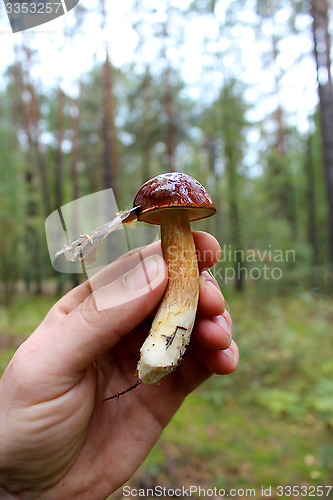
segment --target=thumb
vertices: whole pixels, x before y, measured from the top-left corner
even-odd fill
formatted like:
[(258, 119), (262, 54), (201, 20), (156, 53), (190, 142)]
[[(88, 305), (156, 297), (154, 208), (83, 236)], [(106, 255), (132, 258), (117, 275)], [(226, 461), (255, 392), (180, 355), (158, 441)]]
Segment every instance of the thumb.
[[(57, 377), (61, 379), (80, 376), (84, 370), (102, 354), (114, 346), (123, 336), (131, 331), (147, 317), (160, 301), (167, 283), (167, 267), (162, 257), (158, 255), (152, 255), (145, 259), (133, 269), (113, 282), (98, 289), (90, 295), (78, 306), (66, 316), (45, 330), (39, 328), (25, 343), (30, 352), (26, 352), (25, 356), (37, 377), (44, 377), (48, 374), (52, 374), (53, 382)], [(31, 358), (35, 354), (33, 362)]]

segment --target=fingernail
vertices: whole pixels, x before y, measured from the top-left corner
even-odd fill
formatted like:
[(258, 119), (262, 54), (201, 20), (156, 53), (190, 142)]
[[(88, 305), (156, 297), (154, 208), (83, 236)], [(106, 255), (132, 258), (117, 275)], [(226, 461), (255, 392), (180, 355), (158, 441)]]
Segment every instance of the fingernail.
[(210, 276), (208, 279), (206, 279), (207, 284), (213, 287), (219, 291), (221, 293), (220, 287), (219, 286), (217, 282)]
[(134, 269), (127, 273), (124, 279), (125, 284), (131, 289), (135, 290), (143, 288), (149, 284), (157, 276), (159, 268), (158, 256), (149, 256), (137, 265)]
[(223, 330), (228, 336), (231, 340), (231, 330), (230, 326), (226, 320), (223, 315), (218, 315), (213, 318), (212, 321), (223, 329)]
[(221, 292), (218, 284), (212, 276), (208, 271), (204, 271), (200, 276), (201, 280), (202, 279), (204, 284), (207, 284), (217, 289)]
[(228, 348), (222, 351), (223, 353), (224, 354), (231, 359), (231, 360), (234, 365), (235, 361), (234, 354), (232, 350), (230, 349), (232, 348)]

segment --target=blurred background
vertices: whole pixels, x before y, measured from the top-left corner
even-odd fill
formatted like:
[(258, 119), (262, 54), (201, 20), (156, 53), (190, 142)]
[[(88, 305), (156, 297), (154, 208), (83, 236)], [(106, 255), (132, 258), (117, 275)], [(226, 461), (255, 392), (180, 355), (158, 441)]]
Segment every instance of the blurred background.
[[(58, 208), (76, 199), (112, 187), (120, 210), (129, 209), (142, 182), (162, 172), (183, 171), (198, 179), (208, 189), (218, 208), (217, 216), (192, 227), (210, 231), (219, 239), (222, 250), (221, 260), (212, 270), (223, 291), (234, 322), (234, 337), (240, 346), (240, 366), (232, 376), (214, 378), (190, 396), (130, 484), (135, 487), (196, 485), (238, 490), (237, 498), (246, 497), (246, 488), (255, 488), (260, 499), (262, 487), (272, 486), (271, 498), (277, 498), (276, 486), (332, 485), (333, 467), (333, 364), (331, 335), (333, 322), (333, 105), (331, 43), (333, 11), (327, 0), (131, 0), (117, 1), (83, 0), (66, 15), (37, 28), (12, 35), (3, 4), (0, 10), (1, 69), (0, 134), (0, 366), (2, 373), (18, 345), (32, 332), (58, 297), (86, 278), (82, 275), (57, 273), (51, 266), (45, 235), (45, 218)], [(112, 498), (122, 498), (121, 491)]]

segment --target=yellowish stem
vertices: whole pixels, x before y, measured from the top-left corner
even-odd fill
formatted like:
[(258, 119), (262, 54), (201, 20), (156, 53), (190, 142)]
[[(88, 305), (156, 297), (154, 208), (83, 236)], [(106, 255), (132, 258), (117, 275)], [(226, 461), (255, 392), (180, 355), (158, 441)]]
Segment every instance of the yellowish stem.
[(163, 256), (168, 267), (168, 284), (164, 295), (157, 311), (148, 336), (141, 349), (140, 360), (138, 366), (138, 375), (140, 380), (145, 383), (154, 383), (175, 369), (179, 364), (190, 340), (191, 335), (196, 315), (199, 290), (199, 274), (197, 256), (194, 242), (186, 209), (171, 208), (161, 211), (161, 239)]

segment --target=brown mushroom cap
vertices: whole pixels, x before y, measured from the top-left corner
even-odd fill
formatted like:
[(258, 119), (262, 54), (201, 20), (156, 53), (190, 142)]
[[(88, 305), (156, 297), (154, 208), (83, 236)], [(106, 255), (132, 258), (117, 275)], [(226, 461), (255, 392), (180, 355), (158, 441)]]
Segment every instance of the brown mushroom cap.
[(176, 172), (178, 173), (168, 173), (159, 175), (147, 181), (139, 190), (134, 200), (133, 207), (140, 206), (141, 210), (138, 216), (138, 220), (153, 224), (161, 224), (161, 219), (160, 214), (162, 210), (173, 208), (187, 208), (190, 222), (211, 216), (216, 212), (216, 208), (211, 198), (204, 187), (195, 179), (188, 175)]

